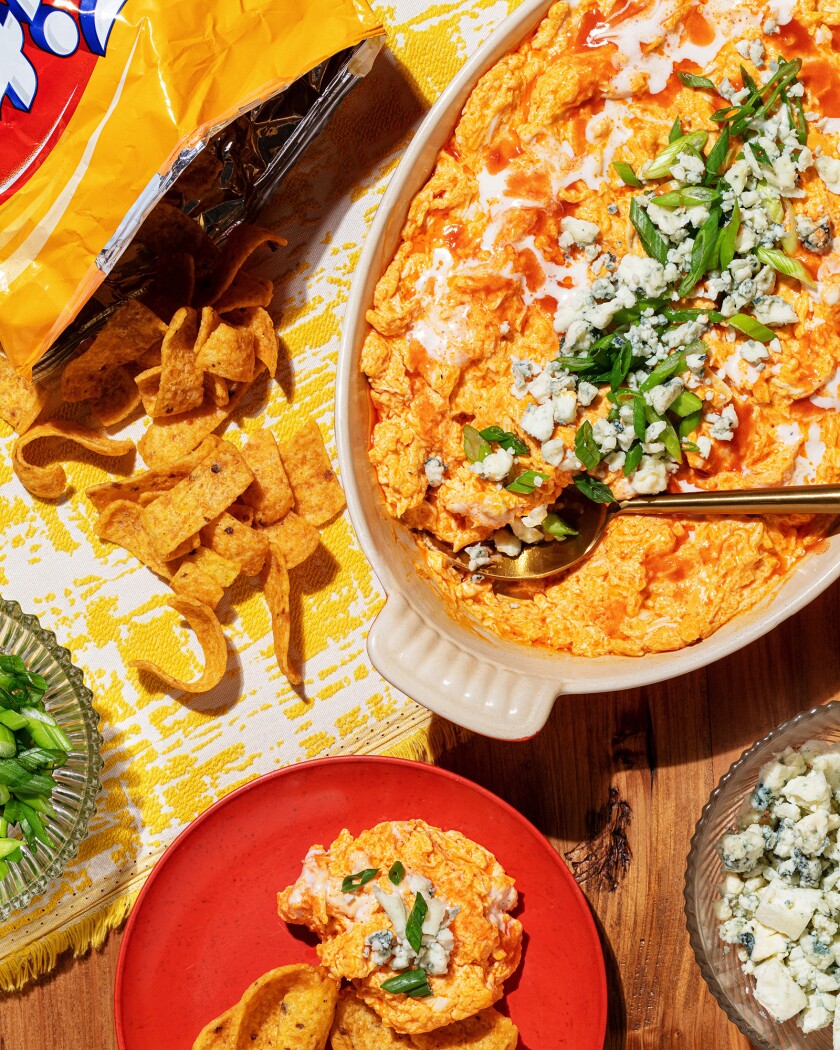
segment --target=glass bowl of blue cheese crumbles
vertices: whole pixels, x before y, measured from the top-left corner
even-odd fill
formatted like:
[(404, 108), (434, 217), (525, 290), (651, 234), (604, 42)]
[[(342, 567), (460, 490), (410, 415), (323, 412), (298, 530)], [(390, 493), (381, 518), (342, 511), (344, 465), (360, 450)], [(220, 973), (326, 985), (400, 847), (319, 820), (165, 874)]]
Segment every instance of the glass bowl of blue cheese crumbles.
[(686, 875), (685, 900), (690, 941), (705, 981), (731, 1020), (757, 1045), (770, 1049), (840, 1050), (840, 702), (833, 702), (801, 714), (778, 728), (743, 754), (723, 778), (701, 814), (691, 844)]

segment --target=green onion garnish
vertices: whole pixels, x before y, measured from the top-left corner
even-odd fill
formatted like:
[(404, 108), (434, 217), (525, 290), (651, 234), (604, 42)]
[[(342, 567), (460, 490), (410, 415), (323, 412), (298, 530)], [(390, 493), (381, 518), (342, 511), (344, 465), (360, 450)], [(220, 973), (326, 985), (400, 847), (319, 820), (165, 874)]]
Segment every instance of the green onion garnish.
[(724, 228), (720, 237), (719, 250), (719, 263), (721, 271), (727, 269), (734, 258), (736, 241), (740, 226), (740, 208), (736, 199), (730, 220)]
[(401, 973), (396, 976), (385, 981), (380, 986), (382, 990), (394, 994), (419, 994), (423, 996), (432, 994), (427, 975), (423, 969), (416, 969)]
[(640, 463), (643, 455), (643, 449), (641, 443), (634, 443), (626, 454), (624, 469), (624, 475), (629, 476), (632, 472), (636, 470)]
[(418, 892), (415, 896), (414, 904), (406, 922), (405, 935), (406, 939), (415, 952), (419, 953), (422, 945), (422, 927), (428, 910), (428, 906), (422, 894)]
[(396, 861), (389, 870), (388, 875), (389, 880), (396, 886), (400, 885), (405, 875), (405, 870), (404, 866), (400, 861)]
[(694, 242), (691, 258), (691, 269), (681, 283), (678, 289), (678, 294), (682, 297), (688, 296), (704, 275), (712, 268), (717, 257), (721, 209), (714, 205), (710, 212), (709, 217), (700, 229)]
[(675, 207), (711, 204), (719, 200), (721, 195), (719, 191), (709, 187), (685, 185), (676, 190), (653, 198), (652, 202), (662, 207)]
[(495, 426), (491, 426), (479, 432), (481, 437), (487, 441), (496, 443), (508, 451), (517, 455), (527, 455), (530, 451), (526, 443), (521, 440), (516, 434), (504, 431), (501, 427)]
[(678, 72), (677, 75), (679, 79), (684, 86), (691, 87), (697, 89), (710, 89), (717, 92), (717, 87), (709, 78), (688, 73)]
[(556, 539), (561, 540), (571, 536), (576, 536), (580, 533), (570, 526), (555, 513), (549, 513), (541, 524), (542, 530), (548, 535)]
[(728, 318), (728, 324), (732, 327), (753, 339), (766, 343), (772, 340), (776, 334), (773, 330), (759, 322), (758, 320), (748, 315), (740, 313)]
[(662, 178), (669, 175), (671, 167), (677, 162), (678, 156), (682, 153), (695, 153), (701, 151), (710, 137), (706, 131), (695, 131), (682, 136), (672, 142), (643, 168), (642, 175), (647, 179)]
[(587, 474), (578, 474), (573, 479), (574, 485), (581, 493), (593, 502), (602, 503), (618, 503), (609, 486), (599, 480), (594, 478)]
[(466, 424), (463, 428), (463, 445), (466, 458), (470, 463), (481, 462), (491, 454), (492, 449), (488, 441), (482, 437), (479, 431), (475, 428)]
[(594, 439), (591, 421), (585, 420), (576, 432), (575, 441), (575, 454), (580, 461), (587, 470), (593, 470), (600, 464), (602, 456), (599, 448)]
[(366, 869), (351, 875), (345, 876), (341, 884), (341, 892), (346, 893), (350, 893), (355, 892), (375, 878), (379, 874), (379, 869)]
[(816, 288), (816, 283), (807, 268), (798, 260), (789, 257), (782, 250), (759, 247), (756, 251), (756, 255), (760, 262), (770, 266), (785, 276), (793, 278), (810, 288)]
[(512, 482), (506, 486), (506, 490), (512, 493), (519, 494), (528, 494), (532, 493), (537, 485), (537, 479), (541, 483), (547, 481), (549, 476), (533, 470), (529, 470), (522, 473)]
[(634, 171), (631, 165), (625, 162), (619, 161), (614, 161), (613, 166), (624, 184), (636, 188), (641, 188), (643, 184)]
[(682, 128), (680, 119), (678, 116), (675, 120), (669, 133), (669, 143), (671, 143), (682, 137)]
[(644, 209), (637, 198), (633, 198), (630, 209), (630, 218), (638, 234), (647, 255), (659, 261), (663, 265), (667, 265), (669, 246)]

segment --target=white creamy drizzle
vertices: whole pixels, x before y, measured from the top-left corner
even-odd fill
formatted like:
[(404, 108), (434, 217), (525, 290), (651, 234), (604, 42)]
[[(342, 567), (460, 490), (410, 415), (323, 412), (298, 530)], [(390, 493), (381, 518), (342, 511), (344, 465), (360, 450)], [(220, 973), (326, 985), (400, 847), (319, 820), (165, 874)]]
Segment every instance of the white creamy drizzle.
[(578, 180), (583, 181), (591, 191), (598, 189), (605, 181), (612, 161), (618, 148), (626, 143), (633, 135), (633, 129), (626, 124), (622, 118), (628, 116), (628, 104), (609, 99), (605, 101), (603, 112), (591, 117), (587, 124), (585, 135), (588, 142), (593, 143), (602, 138), (602, 132), (605, 124), (610, 124), (610, 130), (602, 149), (588, 152), (577, 166), (558, 178), (559, 187), (566, 187)]
[(793, 423), (787, 424), (780, 424), (776, 426), (775, 431), (776, 438), (779, 443), (789, 447), (798, 446), (802, 439), (802, 433), (798, 424)]
[(811, 396), (809, 400), (818, 408), (835, 410), (840, 410), (840, 368), (838, 368), (831, 377), (821, 389), (821, 390)]
[(445, 248), (434, 249), (432, 267), (419, 277), (416, 284), (417, 291), (426, 294), (427, 309), (424, 316), (415, 320), (406, 332), (408, 342), (417, 341), (431, 358), (460, 366), (467, 361), (468, 355), (458, 348), (463, 341), (469, 306), (465, 304), (457, 307), (446, 317), (442, 311), (442, 301), (448, 290), (450, 276), (453, 271), (454, 260), (450, 252)]
[(534, 255), (544, 275), (544, 280), (540, 287), (533, 290), (527, 287), (523, 279), (521, 293), (525, 306), (530, 306), (533, 302), (546, 296), (551, 296), (558, 302), (558, 308), (585, 297), (588, 283), (588, 275), (589, 263), (584, 259), (572, 260), (564, 265), (553, 262), (542, 254), (530, 235), (521, 239), (515, 247), (521, 250), (530, 250)]
[(831, 135), (836, 135), (840, 134), (840, 118), (834, 117), (822, 117), (816, 124), (817, 128), (823, 133)]
[(726, 0), (711, 0), (701, 11), (715, 31), (715, 38), (708, 45), (698, 45), (683, 37), (683, 26), (679, 27), (668, 35), (656, 52), (644, 53), (641, 46), (656, 39), (662, 23), (671, 12), (671, 8), (660, 1), (647, 19), (631, 20), (613, 28), (602, 37), (616, 44), (623, 59), (614, 62), (620, 70), (610, 83), (610, 88), (616, 95), (624, 97), (632, 95), (638, 91), (640, 74), (647, 74), (649, 94), (657, 94), (665, 88), (676, 63), (683, 61), (693, 61), (705, 71), (715, 59), (726, 42), (741, 35), (748, 29), (761, 24), (761, 16), (737, 5), (733, 8)]
[(773, 0), (768, 4), (768, 8), (778, 26), (786, 26), (793, 18), (793, 13), (798, 0)]
[(714, 372), (719, 379), (727, 381), (739, 387), (745, 384), (754, 384), (761, 374), (760, 370), (743, 359), (737, 351), (724, 360)]
[(812, 423), (809, 428), (806, 442), (802, 451), (795, 460), (792, 478), (792, 484), (799, 484), (812, 483), (816, 481), (816, 472), (822, 461), (826, 448), (821, 438), (821, 432), (819, 423)]

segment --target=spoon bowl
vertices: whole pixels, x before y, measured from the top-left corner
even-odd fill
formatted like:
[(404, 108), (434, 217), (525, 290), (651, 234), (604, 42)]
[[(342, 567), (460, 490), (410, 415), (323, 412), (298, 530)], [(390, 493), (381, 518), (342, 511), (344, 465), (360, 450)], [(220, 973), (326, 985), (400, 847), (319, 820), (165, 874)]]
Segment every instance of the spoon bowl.
[(463, 551), (453, 552), (451, 548), (427, 534), (428, 539), (449, 557), (454, 566), (468, 572), (479, 571), (483, 577), (496, 580), (529, 580), (544, 579), (568, 570), (589, 556), (596, 547), (610, 519), (621, 513), (660, 515), (737, 516), (777, 514), (840, 514), (840, 485), (827, 485), (744, 490), (732, 490), (664, 493), (605, 504), (590, 501), (575, 490), (566, 493), (552, 509), (560, 511), (564, 519), (577, 530), (577, 535), (524, 546), (517, 557), (496, 553), (492, 561), (478, 570), (471, 569), (469, 556)]

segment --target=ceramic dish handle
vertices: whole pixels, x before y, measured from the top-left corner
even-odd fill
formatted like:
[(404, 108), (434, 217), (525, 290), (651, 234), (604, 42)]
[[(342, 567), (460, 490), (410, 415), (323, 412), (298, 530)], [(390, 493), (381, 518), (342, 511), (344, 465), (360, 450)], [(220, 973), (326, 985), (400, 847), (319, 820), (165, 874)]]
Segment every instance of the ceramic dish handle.
[(464, 727), (487, 736), (510, 740), (526, 739), (540, 732), (561, 689), (556, 681), (518, 672), (496, 663), (460, 644), (428, 622), (400, 594), (392, 594), (371, 627), (367, 643), (369, 657), (379, 673), (394, 686), (434, 712), (453, 719)]

